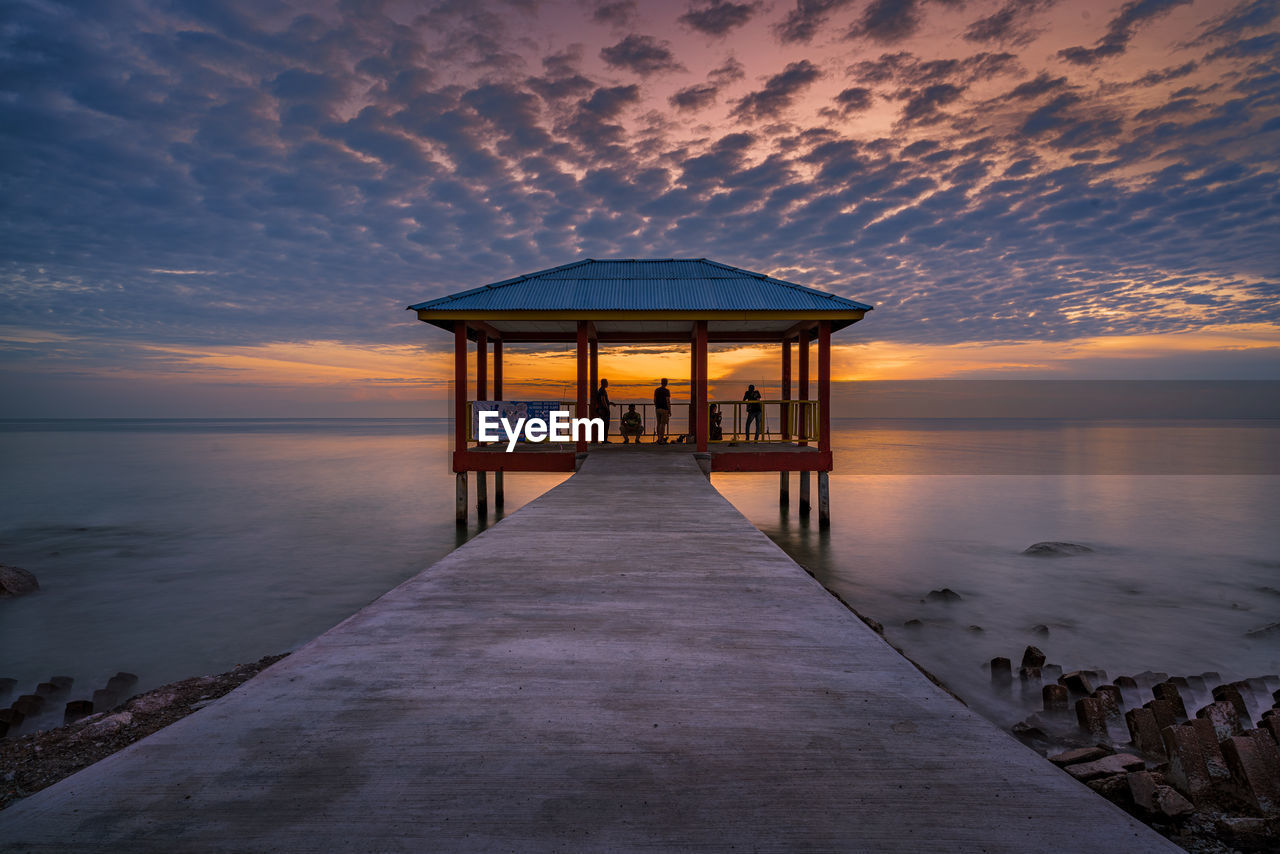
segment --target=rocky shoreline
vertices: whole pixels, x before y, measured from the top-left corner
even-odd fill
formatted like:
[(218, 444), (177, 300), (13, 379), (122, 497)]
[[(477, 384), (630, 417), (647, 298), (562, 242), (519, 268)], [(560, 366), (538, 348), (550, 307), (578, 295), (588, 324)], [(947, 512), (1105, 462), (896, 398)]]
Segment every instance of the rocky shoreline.
[(1099, 669), (1064, 671), (1035, 646), (1028, 646), (1015, 676), (1011, 660), (999, 656), (988, 663), (992, 690), (1002, 695), (1039, 700), (1039, 709), (1012, 727), (1013, 734), (1067, 773), (1185, 849), (1194, 852), (1266, 852), (1280, 850), (1280, 677), (1272, 674), (1227, 682), (1216, 672), (1179, 676), (1147, 671), (1111, 679)]
[(0, 810), (114, 753), (213, 702), (288, 654), (263, 657), (254, 663), (240, 665), (223, 674), (186, 679), (140, 694), (67, 724), (8, 738), (0, 738)]

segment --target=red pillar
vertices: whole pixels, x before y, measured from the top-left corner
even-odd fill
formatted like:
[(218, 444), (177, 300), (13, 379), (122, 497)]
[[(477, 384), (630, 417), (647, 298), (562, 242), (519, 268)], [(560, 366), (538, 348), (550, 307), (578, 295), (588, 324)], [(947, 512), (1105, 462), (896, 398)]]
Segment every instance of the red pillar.
[(818, 353), (818, 394), (819, 416), (819, 450), (824, 453), (829, 452), (831, 447), (830, 422), (831, 395), (830, 390), (831, 361), (830, 356), (830, 321), (823, 320), (819, 322)]
[[(577, 330), (577, 418), (589, 418), (588, 364), (589, 360), (588, 331), (587, 321), (578, 321)], [(587, 451), (586, 431), (583, 431), (577, 445), (577, 452), (583, 452)]]
[(696, 335), (696, 321), (694, 335), (691, 341), (691, 360), (689, 390), (689, 413), (687, 429), (690, 437), (697, 436), (697, 409), (695, 401), (698, 382), (698, 365)]
[(488, 400), (488, 340), (487, 333), (480, 330), (477, 334), (476, 365), (476, 388), (477, 400)]
[(708, 448), (708, 439), (709, 419), (707, 415), (708, 393), (708, 374), (707, 363), (708, 331), (707, 320), (697, 320), (695, 326), (695, 358), (697, 369), (697, 385), (695, 399), (697, 448), (699, 452), (706, 452)]
[[(791, 398), (791, 343), (789, 338), (782, 342), (782, 362), (781, 399), (788, 402)], [(790, 440), (790, 407), (788, 403), (783, 403), (781, 407), (781, 435), (784, 440)]]
[[(455, 378), (454, 382), (455, 396), (455, 453), (465, 451), (467, 447), (467, 426), (466, 422), (467, 408), (467, 327), (465, 321), (459, 320), (455, 322)], [(455, 462), (454, 472), (461, 471)]]
[(594, 337), (589, 338), (589, 386), (593, 395), (599, 384), (598, 357), (598, 340)]
[(503, 384), (502, 343), (501, 339), (495, 339), (493, 343), (493, 400), (503, 400), (502, 382)]
[[(798, 362), (799, 382), (798, 396), (801, 401), (809, 401), (809, 331), (806, 329), (801, 331), (799, 338)], [(801, 411), (806, 417), (802, 419), (799, 434), (802, 439), (808, 439), (807, 417), (808, 407), (802, 407)], [(807, 445), (808, 441), (802, 441), (798, 444)]]

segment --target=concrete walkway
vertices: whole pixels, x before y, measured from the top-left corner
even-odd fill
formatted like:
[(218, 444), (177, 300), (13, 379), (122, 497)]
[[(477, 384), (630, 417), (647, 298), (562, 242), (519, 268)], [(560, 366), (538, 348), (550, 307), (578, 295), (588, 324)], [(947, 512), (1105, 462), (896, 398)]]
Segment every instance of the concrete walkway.
[(7, 851), (442, 851), (1179, 851), (935, 687), (754, 528), (709, 485), (690, 456), (635, 453), (591, 456), (581, 472), (221, 700), (0, 814), (0, 849)]

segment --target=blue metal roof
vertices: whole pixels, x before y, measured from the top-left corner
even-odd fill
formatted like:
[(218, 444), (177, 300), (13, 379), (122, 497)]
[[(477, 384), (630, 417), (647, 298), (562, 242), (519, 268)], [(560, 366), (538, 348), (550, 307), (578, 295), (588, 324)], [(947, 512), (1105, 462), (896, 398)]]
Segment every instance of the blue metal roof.
[(873, 306), (825, 292), (705, 259), (586, 259), (409, 306), (413, 310), (476, 312), (507, 311), (868, 311)]

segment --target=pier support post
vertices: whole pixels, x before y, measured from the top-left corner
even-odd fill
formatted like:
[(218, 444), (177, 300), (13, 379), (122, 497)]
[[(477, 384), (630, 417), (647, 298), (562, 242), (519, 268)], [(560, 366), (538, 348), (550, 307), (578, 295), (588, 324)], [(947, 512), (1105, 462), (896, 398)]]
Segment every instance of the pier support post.
[(467, 479), (467, 473), (464, 471), (456, 473), (456, 501), (455, 505), (456, 519), (457, 524), (465, 526), (467, 522), (467, 494), (468, 490)]
[(799, 474), (799, 511), (802, 516), (807, 516), (810, 511), (810, 472), (806, 470), (802, 470)]
[(779, 493), (780, 505), (789, 505), (789, 489), (790, 479), (788, 471), (783, 470), (779, 472), (780, 491)]
[(476, 471), (476, 507), (478, 516), (482, 517), (487, 516), (488, 507), (487, 504), (487, 473), (484, 471)]
[(496, 510), (502, 510), (504, 506), (504, 473), (501, 471), (497, 471), (494, 478), (495, 482), (494, 487), (494, 504)]
[(825, 471), (820, 471), (817, 475), (819, 522), (821, 526), (829, 525), (830, 521), (829, 480), (829, 473)]

